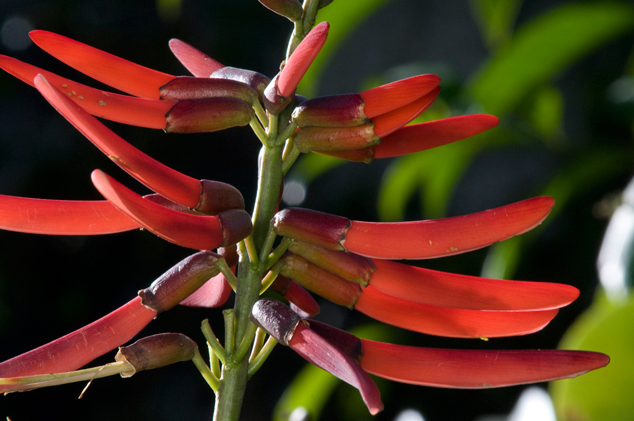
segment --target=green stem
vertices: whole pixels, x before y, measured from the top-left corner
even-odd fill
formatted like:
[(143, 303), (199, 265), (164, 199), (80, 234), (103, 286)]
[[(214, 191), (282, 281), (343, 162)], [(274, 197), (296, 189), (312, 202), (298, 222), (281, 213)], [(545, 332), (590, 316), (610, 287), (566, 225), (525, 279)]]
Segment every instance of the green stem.
[(198, 369), (201, 374), (211, 388), (216, 392), (219, 386), (219, 381), (214, 375), (210, 369), (206, 364), (200, 353), (198, 348), (195, 349), (195, 354), (192, 360), (195, 365)]

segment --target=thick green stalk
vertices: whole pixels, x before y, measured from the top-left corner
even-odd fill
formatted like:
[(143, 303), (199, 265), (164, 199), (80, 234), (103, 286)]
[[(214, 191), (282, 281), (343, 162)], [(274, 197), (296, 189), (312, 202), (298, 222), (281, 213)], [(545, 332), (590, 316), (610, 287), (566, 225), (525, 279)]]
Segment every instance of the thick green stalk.
[[(253, 217), (253, 240), (258, 251), (264, 245), (270, 222), (275, 213), (278, 202), (282, 180), (282, 145), (271, 145), (262, 147), (258, 180), (258, 190)], [(216, 398), (216, 406), (213, 420), (220, 421), (238, 421), (248, 378), (248, 358), (244, 358), (244, 352), (237, 356), (235, 352), (227, 356), (227, 363), (223, 366), (221, 383)], [(262, 262), (254, 268), (244, 255), (238, 267), (238, 282), (234, 307), (236, 327), (235, 343), (240, 344), (246, 333), (250, 322), (249, 315), (252, 307), (259, 297), (262, 278), (266, 268), (266, 262)]]

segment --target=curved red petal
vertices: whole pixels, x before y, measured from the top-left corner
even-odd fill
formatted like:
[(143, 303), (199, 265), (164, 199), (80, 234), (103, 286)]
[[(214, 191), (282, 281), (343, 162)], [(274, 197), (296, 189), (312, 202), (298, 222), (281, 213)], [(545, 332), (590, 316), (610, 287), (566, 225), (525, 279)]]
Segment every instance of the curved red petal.
[(368, 118), (372, 118), (404, 106), (427, 94), (437, 87), (440, 82), (440, 77), (432, 74), (426, 74), (412, 77), (376, 87), (359, 93), (365, 103), (363, 111)]
[(300, 81), (325, 43), (329, 29), (329, 24), (326, 22), (322, 22), (315, 26), (298, 46), (287, 61), (284, 68), (280, 71), (277, 86), (280, 95), (284, 97), (289, 97), (295, 90)]
[(305, 359), (358, 389), (363, 399), (371, 414), (375, 415), (383, 409), (383, 405), (380, 398), (380, 393), (377, 387), (367, 374), (354, 359), (338, 349), (329, 342), (301, 322), (297, 326), (292, 338), (289, 342), (289, 346)]
[(50, 83), (92, 115), (125, 124), (149, 128), (162, 129), (166, 128), (166, 121), (165, 114), (174, 106), (175, 102), (133, 97), (99, 90), (87, 86), (59, 76), (55, 74), (9, 57), (0, 55), (0, 68), (30, 85), (35, 87), (34, 78), (41, 73)]
[(228, 299), (232, 291), (231, 287), (222, 273), (221, 273), (211, 278), (198, 289), (179, 304), (186, 306), (193, 307), (215, 308), (223, 305)]
[(99, 170), (95, 170), (91, 175), (93, 183), (103, 196), (119, 209), (151, 232), (164, 239), (184, 247), (200, 250), (212, 250), (222, 245), (223, 241), (223, 230), (219, 218), (215, 216), (200, 216), (172, 210), (145, 199), (130, 190)]
[[(156, 317), (156, 312), (142, 305), (140, 297), (135, 298), (111, 313), (82, 328), (40, 347), (0, 363), (0, 378), (67, 372), (76, 370), (94, 359), (127, 342), (145, 327), (150, 321)], [(1, 390), (8, 386), (0, 386)]]
[(201, 188), (200, 181), (171, 169), (143, 153), (118, 136), (62, 93), (50, 85), (42, 76), (37, 76), (34, 81), (36, 87), (49, 102), (73, 125), (104, 153), (112, 159), (124, 170), (151, 189), (176, 202), (191, 208), (196, 207), (200, 201)]
[(498, 117), (482, 114), (477, 115), (468, 115), (449, 118), (412, 125), (403, 127), (381, 139), (381, 143), (374, 147), (374, 158), (386, 158), (405, 155), (437, 147), (473, 136), (496, 126), (499, 122)]
[(344, 246), (347, 250), (364, 256), (385, 259), (424, 259), (455, 255), (487, 246), (525, 232), (537, 226), (546, 218), (554, 204), (554, 200), (549, 197), (536, 197), (500, 207), (467, 215), (440, 219), (395, 223), (377, 223), (353, 221), (346, 234)]
[(291, 304), (291, 308), (303, 318), (314, 318), (320, 311), (320, 306), (310, 293), (295, 281), (290, 280), (287, 292), (284, 294), (284, 298)]
[(430, 107), (437, 97), (440, 91), (440, 87), (437, 87), (429, 93), (420, 98), (401, 107), (373, 118), (372, 121), (374, 124), (374, 133), (381, 138), (390, 134), (413, 120)]
[(606, 366), (609, 362), (609, 356), (600, 353), (585, 351), (547, 350), (463, 350), (424, 348), (396, 345), (361, 339), (363, 352), (360, 362), (363, 369), (372, 374), (398, 382), (437, 387), (474, 389), (499, 387), (548, 381), (579, 376), (589, 371)]
[(47, 52), (66, 64), (91, 77), (124, 92), (140, 97), (159, 99), (160, 95), (159, 88), (173, 79), (174, 76), (144, 67), (69, 38), (43, 30), (30, 31), (30, 36), (34, 43)]
[(557, 313), (558, 309), (537, 311), (483, 311), (442, 307), (415, 302), (389, 295), (370, 286), (364, 289), (356, 304), (355, 309), (379, 321), (417, 332), (433, 335), (450, 337), (473, 338), (483, 337), (487, 338), (523, 335), (535, 332), (546, 326)]
[(225, 66), (208, 56), (192, 46), (178, 39), (171, 39), (169, 42), (169, 47), (173, 54), (188, 71), (193, 75), (197, 77), (210, 77), (211, 74)]
[(74, 201), (39, 199), (0, 195), (0, 229), (26, 233), (56, 235), (93, 235), (117, 233), (140, 228), (139, 224), (127, 216), (107, 201)]
[(477, 310), (499, 310), (528, 311), (554, 309), (568, 305), (579, 296), (579, 290), (573, 286), (554, 283), (499, 280), (441, 272), (402, 264), (386, 260), (372, 260), (376, 268), (370, 282), (371, 286), (387, 294), (412, 301), (443, 307)]

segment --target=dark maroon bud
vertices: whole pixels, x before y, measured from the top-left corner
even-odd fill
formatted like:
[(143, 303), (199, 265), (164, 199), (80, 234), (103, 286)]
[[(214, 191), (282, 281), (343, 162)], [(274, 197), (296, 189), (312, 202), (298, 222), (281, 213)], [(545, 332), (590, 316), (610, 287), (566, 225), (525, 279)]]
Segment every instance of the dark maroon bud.
[(209, 180), (201, 180), (201, 199), (199, 205), (194, 210), (206, 215), (216, 215), (227, 210), (236, 209), (245, 209), (244, 200), (242, 195), (238, 189), (226, 183)]
[(310, 328), (329, 342), (341, 351), (358, 361), (363, 354), (362, 343), (358, 338), (350, 333), (321, 322), (314, 320), (308, 320)]
[(235, 209), (231, 210), (225, 211), (218, 215), (221, 223), (223, 234), (223, 241), (222, 246), (225, 247), (235, 244), (249, 235), (253, 228), (250, 215), (245, 211), (241, 209)]
[(374, 123), (367, 123), (361, 125), (349, 127), (306, 127), (301, 129), (297, 134), (294, 139), (295, 146), (303, 153), (312, 152), (358, 149), (363, 148), (380, 143), (380, 138), (374, 133)]
[(243, 69), (227, 66), (228, 67), (223, 67), (211, 74), (210, 78), (225, 79), (229, 79), (244, 83), (248, 85), (260, 94), (260, 98), (264, 90), (271, 80), (268, 77), (260, 73), (254, 71)]
[(280, 259), (282, 266), (280, 273), (281, 274), (295, 281), (310, 291), (336, 304), (344, 306), (353, 309), (363, 291), (358, 284), (348, 281), (309, 262), (301, 256), (290, 253)]
[(141, 301), (143, 305), (156, 311), (157, 314), (170, 309), (178, 304), (198, 289), (208, 280), (219, 273), (216, 263), (221, 256), (211, 251), (202, 251), (189, 256), (170, 269), (153, 282), (148, 288), (139, 291), (138, 295), (141, 297)]
[(300, 240), (319, 245), (332, 250), (344, 250), (343, 243), (345, 241), (346, 233), (351, 224), (350, 220), (346, 218), (312, 210), (300, 208), (287, 208), (277, 213), (273, 219), (273, 223), (275, 231), (278, 235)]
[(270, 10), (294, 22), (296, 22), (300, 20), (302, 16), (303, 12), (302, 4), (297, 0), (258, 0), (260, 3)]
[(209, 98), (185, 100), (180, 101), (170, 109), (166, 115), (167, 124), (165, 130), (167, 133), (191, 133), (212, 132), (249, 124), (254, 115), (254, 111), (249, 103), (235, 98), (220, 98)]
[(250, 317), (253, 322), (273, 337), (280, 343), (288, 346), (288, 342), (291, 338), (298, 324), (302, 319), (299, 315), (292, 311), (289, 307), (278, 301), (273, 299), (261, 299), (255, 303), (252, 309)]
[(293, 240), (289, 245), (288, 250), (303, 257), (312, 263), (349, 281), (355, 282), (367, 286), (376, 268), (370, 259), (356, 254), (343, 251), (330, 250), (314, 244), (297, 240)]
[(307, 127), (311, 126), (324, 127), (339, 127), (356, 126), (367, 123), (371, 120), (364, 113), (365, 102), (359, 94), (347, 94), (345, 95), (327, 96), (310, 99), (306, 101), (294, 109), (292, 116), (293, 121), (300, 127)]
[(229, 267), (233, 267), (237, 265), (239, 261), (239, 257), (237, 251), (237, 245), (234, 245), (229, 246), (225, 247), (221, 247), (217, 249), (217, 253), (223, 257)]
[(130, 364), (134, 368), (130, 371), (120, 373), (122, 377), (129, 377), (140, 371), (149, 370), (179, 362), (193, 360), (197, 344), (187, 336), (179, 333), (163, 333), (143, 338), (128, 346), (124, 347), (120, 347), (118, 352), (115, 357), (115, 360), (120, 362), (124, 361)]
[(259, 96), (258, 92), (248, 85), (239, 81), (227, 79), (188, 77), (182, 77), (176, 78), (160, 88), (161, 100), (181, 100), (220, 97), (225, 97), (239, 99), (249, 103), (257, 101)]
[(280, 114), (288, 105), (292, 101), (294, 96), (292, 93), (287, 97), (282, 96), (279, 92), (277, 84), (279, 73), (268, 85), (265, 89), (263, 95), (263, 101), (266, 109), (270, 112), (274, 114)]

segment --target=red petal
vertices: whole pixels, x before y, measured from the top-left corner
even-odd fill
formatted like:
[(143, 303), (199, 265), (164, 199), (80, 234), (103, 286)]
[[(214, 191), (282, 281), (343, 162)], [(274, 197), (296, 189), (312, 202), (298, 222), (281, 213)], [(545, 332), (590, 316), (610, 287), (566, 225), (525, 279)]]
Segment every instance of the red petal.
[(223, 274), (218, 274), (210, 279), (202, 286), (180, 303), (182, 305), (192, 307), (198, 307), (213, 308), (218, 307), (224, 304), (230, 296), (232, 289)]
[[(116, 310), (96, 321), (69, 334), (40, 347), (0, 363), (0, 378), (67, 372), (75, 370), (111, 350), (127, 342), (145, 327), (156, 316), (156, 312), (142, 305), (140, 297), (135, 298)], [(6, 387), (0, 385), (0, 389)]]
[(317, 302), (309, 292), (300, 285), (291, 279), (287, 291), (284, 295), (284, 298), (290, 302), (292, 310), (299, 314), (303, 318), (312, 318), (319, 314), (320, 308)]
[(62, 115), (103, 152), (110, 157), (114, 157), (114, 161), (127, 172), (154, 191), (176, 202), (191, 208), (196, 207), (200, 200), (201, 188), (200, 181), (180, 173), (162, 164), (146, 155), (115, 134), (60, 91), (52, 87), (41, 75), (35, 78), (35, 85), (42, 94)]
[(175, 211), (159, 205), (149, 200), (144, 199), (99, 170), (94, 170), (91, 176), (93, 183), (103, 196), (111, 202), (120, 210), (157, 236), (181, 246), (199, 250), (212, 250), (223, 245), (223, 230), (219, 218), (215, 216), (201, 216)]
[(387, 294), (412, 301), (444, 307), (478, 310), (502, 310), (525, 311), (544, 310), (562, 307), (569, 304), (579, 296), (579, 290), (572, 286), (554, 283), (498, 280), (440, 272), (402, 264), (390, 261), (372, 260), (376, 267), (370, 282), (371, 286)]
[(58, 235), (93, 235), (123, 232), (140, 228), (139, 224), (134, 221), (120, 211), (107, 201), (73, 201), (37, 199), (0, 195), (0, 229), (19, 232), (39, 234)]
[(284, 97), (289, 97), (295, 90), (300, 81), (325, 43), (329, 29), (329, 24), (326, 22), (322, 22), (315, 26), (298, 46), (287, 61), (285, 66), (280, 72), (277, 86), (279, 94)]
[(191, 74), (197, 77), (208, 77), (217, 70), (221, 69), (225, 66), (216, 61), (192, 46), (178, 39), (171, 39), (169, 42), (169, 47), (174, 55)]
[(499, 118), (489, 115), (479, 114), (481, 115), (468, 115), (438, 120), (404, 127), (381, 139), (381, 144), (374, 146), (374, 158), (385, 158), (404, 155), (437, 147), (473, 136), (496, 126), (499, 122)]
[(12, 58), (0, 55), (0, 67), (12, 75), (34, 87), (34, 78), (41, 73), (50, 83), (91, 114), (98, 117), (126, 124), (158, 129), (164, 129), (166, 125), (165, 114), (174, 106), (175, 102), (132, 97), (103, 91), (78, 83)]
[(144, 67), (100, 50), (63, 36), (42, 30), (30, 31), (30, 36), (34, 43), (47, 52), (68, 65), (93, 78), (122, 91), (136, 96), (155, 99), (159, 99), (159, 87), (174, 79), (174, 76)]
[(397, 81), (364, 91), (359, 94), (363, 99), (365, 103), (364, 112), (369, 119), (404, 106), (427, 94), (437, 87), (440, 81), (438, 76), (430, 74), (420, 75)]
[(431, 92), (420, 98), (410, 103), (399, 108), (373, 118), (372, 121), (374, 124), (374, 133), (381, 138), (390, 134), (413, 120), (430, 107), (437, 97), (440, 91), (440, 87), (436, 87)]
[(437, 387), (458, 388), (490, 388), (576, 377), (592, 370), (606, 366), (609, 362), (609, 356), (599, 353), (584, 351), (538, 350), (515, 350), (507, 351), (485, 350), (462, 350), (423, 348), (389, 344), (361, 339), (363, 346), (363, 354), (360, 363), (364, 370), (380, 377), (404, 383)]
[(559, 310), (529, 311), (483, 311), (449, 308), (414, 302), (388, 295), (370, 286), (364, 289), (356, 304), (355, 309), (377, 320), (396, 326), (418, 332), (439, 336), (468, 338), (513, 336), (533, 333), (545, 327)]
[(441, 257), (462, 253), (487, 246), (495, 242), (504, 240), (527, 231), (540, 224), (550, 212), (555, 200), (549, 197), (536, 197), (493, 209), (467, 215), (434, 220), (394, 223), (377, 223), (353, 221), (346, 235), (344, 246), (348, 251), (370, 257), (385, 259), (421, 259)]
[(297, 326), (292, 338), (289, 342), (290, 347), (307, 360), (358, 389), (371, 414), (375, 415), (383, 409), (383, 405), (380, 398), (380, 393), (377, 387), (367, 374), (354, 359), (341, 351), (301, 322)]

